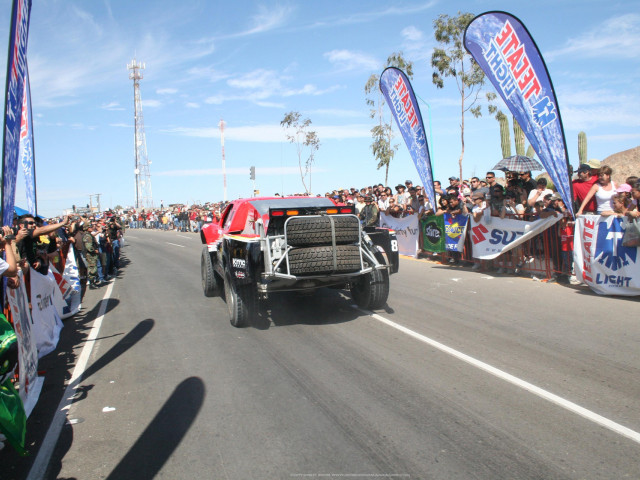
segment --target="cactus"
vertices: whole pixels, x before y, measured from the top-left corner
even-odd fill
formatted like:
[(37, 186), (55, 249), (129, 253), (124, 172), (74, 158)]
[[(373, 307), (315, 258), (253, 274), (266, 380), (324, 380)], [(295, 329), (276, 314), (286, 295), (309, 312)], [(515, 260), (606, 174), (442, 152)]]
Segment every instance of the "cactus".
[(500, 129), (501, 145), (503, 158), (507, 158), (511, 156), (511, 144), (508, 119), (505, 114), (500, 114), (498, 118), (500, 125)]
[(524, 149), (525, 137), (524, 133), (514, 116), (513, 120), (513, 124), (514, 138), (516, 150), (516, 155), (524, 155), (525, 153)]
[(583, 164), (587, 163), (587, 141), (585, 132), (581, 131), (578, 135), (578, 148), (579, 160), (579, 164)]
[(526, 156), (530, 158), (535, 158), (536, 153), (532, 145), (529, 145), (526, 152)]

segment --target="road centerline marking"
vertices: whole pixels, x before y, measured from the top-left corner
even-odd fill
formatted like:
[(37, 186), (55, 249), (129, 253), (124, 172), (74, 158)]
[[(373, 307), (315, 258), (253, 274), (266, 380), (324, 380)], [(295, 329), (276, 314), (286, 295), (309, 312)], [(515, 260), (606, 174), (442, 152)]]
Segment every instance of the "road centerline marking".
[(166, 242), (167, 244), (183, 248), (185, 248), (185, 246), (169, 242)]
[(559, 396), (508, 373), (443, 344), (437, 341), (392, 321), (378, 314), (353, 306), (356, 308), (383, 323), (416, 339), (505, 381), (514, 385), (597, 424), (627, 438), (640, 444), (640, 433), (633, 430)]

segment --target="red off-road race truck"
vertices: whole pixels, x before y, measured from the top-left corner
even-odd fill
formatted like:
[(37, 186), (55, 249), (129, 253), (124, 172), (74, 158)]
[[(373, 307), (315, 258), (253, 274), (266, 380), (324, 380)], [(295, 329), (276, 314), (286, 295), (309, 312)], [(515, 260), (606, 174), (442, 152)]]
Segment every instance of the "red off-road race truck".
[(282, 197), (242, 199), (231, 202), (222, 213), (220, 222), (206, 225), (201, 232), (201, 239), (204, 246), (201, 258), (201, 272), (204, 295), (210, 297), (224, 294), (231, 324), (236, 327), (246, 327), (260, 311), (260, 302), (268, 298), (269, 293), (287, 291), (312, 291), (325, 287), (348, 289), (357, 305), (365, 309), (376, 309), (386, 305), (389, 293), (389, 275), (398, 272), (399, 263), (397, 239), (393, 230), (374, 227), (363, 228), (352, 206), (337, 206), (326, 197)]

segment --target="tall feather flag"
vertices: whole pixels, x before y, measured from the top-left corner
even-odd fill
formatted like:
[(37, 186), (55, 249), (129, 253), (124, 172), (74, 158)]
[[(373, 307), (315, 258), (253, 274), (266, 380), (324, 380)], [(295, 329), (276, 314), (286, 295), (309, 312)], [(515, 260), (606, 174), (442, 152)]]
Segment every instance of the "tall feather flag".
[(15, 200), (15, 193), (19, 154), (20, 133), (24, 88), (27, 64), (27, 48), (28, 34), (31, 6), (31, 0), (13, 0), (8, 55), (6, 84), (2, 168), (2, 217), (3, 225), (11, 225), (13, 220), (13, 211)]
[(493, 11), (478, 15), (468, 25), (464, 35), (464, 45), (482, 69), (522, 128), (528, 140), (535, 150), (568, 209), (573, 212), (571, 185), (569, 173), (569, 163), (564, 133), (558, 104), (547, 68), (537, 46), (526, 28), (519, 19), (505, 12)]
[(35, 174), (35, 159), (33, 129), (31, 101), (30, 86), (28, 71), (27, 67), (24, 84), (23, 100), (22, 105), (22, 116), (20, 132), (20, 152), (19, 156), (24, 174), (25, 182), (27, 209), (30, 214), (37, 215), (36, 181)]
[(409, 80), (405, 73), (394, 67), (388, 67), (381, 74), (379, 84), (382, 92), (395, 118), (415, 165), (432, 207), (437, 209), (430, 156), (423, 122), (418, 103)]

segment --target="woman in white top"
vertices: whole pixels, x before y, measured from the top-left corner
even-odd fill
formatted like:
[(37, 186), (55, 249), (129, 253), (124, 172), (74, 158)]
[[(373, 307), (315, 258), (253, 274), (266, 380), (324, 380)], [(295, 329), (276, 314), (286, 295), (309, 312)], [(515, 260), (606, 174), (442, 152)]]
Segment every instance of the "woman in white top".
[(616, 193), (616, 188), (614, 182), (610, 179), (613, 172), (611, 168), (605, 165), (606, 166), (601, 167), (598, 174), (598, 182), (595, 183), (585, 197), (576, 215), (581, 215), (586, 205), (592, 198), (595, 194), (597, 205), (597, 213), (606, 216), (615, 214), (613, 205), (612, 198)]

